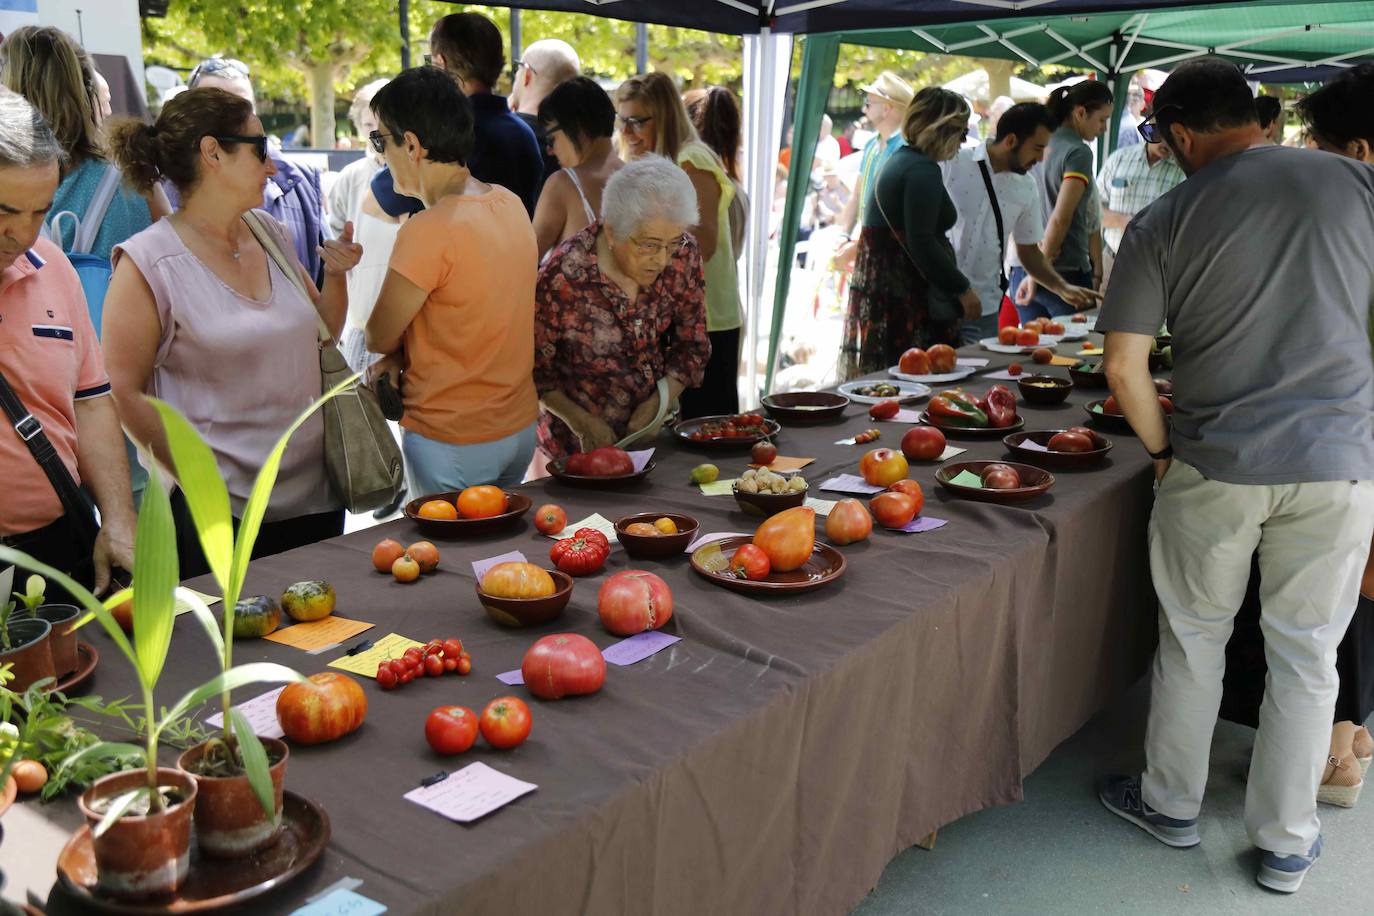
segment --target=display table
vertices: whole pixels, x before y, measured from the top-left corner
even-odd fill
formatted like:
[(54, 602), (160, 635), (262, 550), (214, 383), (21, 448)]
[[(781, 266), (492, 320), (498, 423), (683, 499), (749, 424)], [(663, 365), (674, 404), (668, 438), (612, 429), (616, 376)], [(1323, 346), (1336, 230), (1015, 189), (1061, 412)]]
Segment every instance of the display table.
[[(286, 787), (320, 801), (332, 819), (333, 837), (320, 865), (252, 909), (256, 913), (288, 912), (342, 877), (363, 879), (358, 891), (400, 913), (844, 913), (863, 899), (893, 855), (964, 814), (1020, 799), (1024, 776), (1143, 672), (1154, 642), (1155, 605), (1147, 567), (1146, 526), (1151, 500), (1150, 461), (1133, 436), (1107, 433), (1117, 445), (1104, 467), (1060, 472), (1050, 493), (1017, 507), (960, 501), (935, 484), (936, 463), (913, 465), (911, 475), (926, 490), (925, 514), (950, 521), (933, 533), (903, 534), (876, 529), (869, 541), (842, 548), (849, 566), (841, 580), (811, 594), (759, 599), (720, 589), (691, 572), (686, 554), (664, 561), (633, 561), (617, 546), (604, 572), (578, 581), (564, 616), (537, 630), (511, 631), (490, 622), (474, 596), (471, 562), (515, 549), (545, 566), (551, 540), (536, 533), (529, 516), (499, 537), (442, 542), (439, 573), (406, 586), (372, 570), (369, 550), (384, 535), (408, 543), (421, 537), (405, 519), (252, 563), (245, 592), (277, 595), (297, 579), (325, 578), (338, 589), (337, 614), (377, 624), (364, 636), (461, 637), (473, 656), (472, 676), (422, 680), (389, 693), (366, 681), (369, 714), (360, 731), (330, 745), (292, 748)], [(608, 573), (632, 567), (654, 570), (673, 587), (676, 645), (630, 667), (611, 666), (599, 695), (555, 702), (530, 700), (535, 722), (530, 740), (511, 753), (479, 748), (446, 760), (431, 753), (422, 735), (424, 715), (438, 704), (474, 707), (510, 692), (494, 675), (517, 667), (526, 648), (547, 632), (582, 632), (603, 648), (616, 641), (596, 620), (596, 592)], [(758, 520), (741, 513), (731, 496), (705, 497), (687, 481), (690, 467), (711, 460), (729, 478), (745, 469), (749, 452), (705, 452), (677, 445), (665, 432), (657, 441), (657, 470), (623, 492), (573, 489), (547, 479), (522, 488), (536, 503), (557, 502), (573, 522), (595, 511), (608, 518), (661, 510), (695, 515), (703, 532), (752, 531)], [(818, 484), (837, 473), (853, 473), (867, 448), (898, 445), (907, 424), (871, 422), (866, 405), (852, 404), (841, 421), (816, 427), (785, 427), (776, 440), (781, 455), (816, 458), (803, 472), (816, 498), (839, 499)], [(425, 776), (476, 760), (539, 786), (537, 791), (468, 826), (460, 826), (401, 798)], [(204, 679), (217, 663), (199, 626), (179, 618), (159, 697), (165, 702)], [(234, 662), (275, 661), (314, 673), (343, 650), (314, 655), (260, 640), (237, 642)], [(1106, 393), (1075, 391), (1062, 407), (1018, 407), (1029, 431), (1083, 424), (1083, 404)], [(133, 676), (103, 633), (92, 631), (103, 659), (90, 690), (109, 698), (133, 692)], [(1001, 441), (952, 441), (971, 459), (1006, 457)], [(960, 355), (991, 358), (989, 367), (961, 384), (979, 394), (991, 384), (980, 377), (1012, 360), (972, 348)], [(69, 799), (34, 810), (66, 828), (80, 823)], [(883, 430), (875, 445), (834, 444), (870, 426)], [(240, 703), (271, 688), (257, 685), (234, 694)], [(49, 911), (63, 912), (64, 894), (54, 891)], [(25, 842), (7, 830), (6, 845)]]

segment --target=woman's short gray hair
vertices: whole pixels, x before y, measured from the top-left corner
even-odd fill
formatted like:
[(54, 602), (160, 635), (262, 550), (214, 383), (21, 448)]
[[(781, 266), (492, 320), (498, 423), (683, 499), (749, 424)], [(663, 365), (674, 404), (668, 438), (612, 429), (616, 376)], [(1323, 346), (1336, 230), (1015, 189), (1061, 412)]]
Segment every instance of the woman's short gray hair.
[(0, 85), (0, 167), (28, 167), (64, 161), (64, 153), (47, 121), (24, 97)]
[(349, 108), (349, 117), (355, 128), (359, 123), (364, 111), (368, 109), (373, 98), (379, 90), (391, 81), (387, 78), (382, 78), (373, 81), (355, 90), (354, 96)]
[(626, 164), (612, 175), (603, 191), (602, 214), (604, 220), (618, 239), (629, 238), (648, 220), (660, 219), (685, 228), (698, 222), (698, 209), (695, 189), (683, 169), (664, 157), (656, 155), (645, 155)]

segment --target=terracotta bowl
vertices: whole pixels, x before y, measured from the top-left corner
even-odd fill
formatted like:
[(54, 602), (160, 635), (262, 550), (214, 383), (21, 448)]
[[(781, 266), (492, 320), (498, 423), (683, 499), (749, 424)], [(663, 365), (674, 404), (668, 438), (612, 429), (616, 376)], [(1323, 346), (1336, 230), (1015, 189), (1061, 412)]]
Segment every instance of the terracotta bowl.
[(1017, 378), (1017, 385), (1023, 399), (1029, 404), (1045, 406), (1059, 404), (1066, 400), (1073, 387), (1073, 381), (1043, 374)]
[[(659, 513), (644, 513), (622, 517), (615, 522), (615, 530), (617, 539), (632, 558), (659, 559), (684, 554), (687, 547), (696, 536), (699, 526), (697, 520), (689, 516), (674, 513), (663, 512)], [(632, 524), (641, 522), (652, 524), (657, 518), (670, 518), (678, 528), (678, 534), (654, 536), (629, 534), (624, 530)]]
[(1044, 446), (1058, 433), (1065, 430), (1051, 430), (1020, 432), (1004, 437), (1003, 442), (1009, 452), (1020, 461), (1025, 461), (1051, 468), (1062, 469), (1078, 469), (1096, 466), (1105, 460), (1113, 445), (1109, 439), (1094, 432), (1093, 436), (1099, 447), (1091, 451), (1083, 452), (1044, 451), (1024, 447), (1027, 441)]
[(748, 493), (739, 491), (737, 484), (733, 491), (734, 497), (741, 510), (747, 514), (764, 517), (769, 517), (787, 509), (803, 506), (810, 489), (780, 494)]
[(514, 525), (532, 506), (532, 500), (527, 496), (509, 491), (504, 491), (507, 498), (507, 510), (499, 515), (484, 518), (430, 519), (420, 517), (418, 513), (421, 506), (429, 500), (437, 499), (456, 504), (459, 491), (451, 491), (443, 493), (425, 495), (409, 501), (404, 508), (404, 515), (415, 523), (425, 535), (437, 538), (454, 538), (489, 534)]
[(834, 421), (842, 418), (845, 409), (850, 403), (849, 397), (831, 392), (789, 392), (769, 395), (760, 401), (770, 417), (790, 426), (810, 425)]
[[(936, 471), (937, 482), (956, 495), (972, 500), (992, 503), (1007, 504), (1030, 500), (1046, 492), (1054, 483), (1054, 476), (1041, 468), (1019, 463), (978, 460), (949, 464)], [(977, 475), (989, 464), (1005, 464), (1016, 470), (1020, 476), (1023, 486), (1015, 489), (994, 489), (978, 488), (951, 483), (952, 479), (965, 470)]]
[(554, 580), (556, 588), (553, 594), (545, 597), (525, 599), (498, 597), (486, 594), (481, 590), (480, 583), (475, 583), (475, 589), (479, 601), (492, 619), (503, 626), (512, 627), (527, 627), (540, 625), (554, 619), (562, 612), (569, 602), (573, 588), (573, 578), (566, 573), (556, 570), (546, 570)]
[(1086, 370), (1087, 362), (1079, 362), (1076, 366), (1069, 367), (1069, 375), (1075, 387), (1086, 389), (1095, 389), (1104, 390), (1108, 388), (1108, 382), (1105, 372), (1092, 372)]
[(1122, 415), (1113, 415), (1099, 412), (1106, 399), (1101, 399), (1090, 402), (1083, 407), (1094, 426), (1115, 432), (1135, 435), (1126, 418)]

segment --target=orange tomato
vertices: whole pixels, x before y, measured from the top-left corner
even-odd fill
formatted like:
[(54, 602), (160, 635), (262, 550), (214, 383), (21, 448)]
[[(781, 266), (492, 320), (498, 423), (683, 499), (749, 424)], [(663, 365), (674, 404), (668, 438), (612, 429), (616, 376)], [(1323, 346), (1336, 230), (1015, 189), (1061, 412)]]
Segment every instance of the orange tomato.
[(301, 744), (314, 744), (332, 741), (357, 729), (365, 719), (368, 705), (366, 695), (358, 682), (343, 674), (332, 672), (320, 672), (310, 676), (307, 682), (291, 683), (278, 695), (276, 713), (279, 724), (288, 739)]
[(491, 567), (482, 578), (481, 591), (494, 597), (524, 599), (545, 597), (553, 594), (557, 590), (554, 581), (547, 571), (530, 563), (518, 562), (503, 562)]
[(459, 516), (459, 509), (453, 504), (441, 499), (431, 499), (422, 504), (417, 513), (421, 518), (440, 520), (456, 520)]
[(507, 497), (499, 487), (487, 485), (466, 488), (461, 492), (457, 501), (457, 508), (462, 517), (474, 519), (493, 517), (506, 511)]
[(872, 449), (862, 457), (860, 464), (860, 474), (869, 485), (886, 487), (907, 476), (909, 469), (908, 462), (901, 451), (888, 448)]
[(653, 524), (642, 522), (637, 522), (626, 526), (624, 533), (635, 536), (640, 536), (655, 537), (660, 536), (663, 532)]
[(372, 554), (372, 562), (377, 571), (383, 573), (390, 572), (396, 560), (405, 554), (405, 548), (397, 541), (388, 538), (381, 541), (374, 547)]
[(812, 554), (815, 538), (815, 511), (806, 507), (795, 507), (776, 514), (765, 521), (756, 530), (752, 542), (767, 554), (774, 572), (788, 572), (801, 567)]
[(422, 573), (431, 573), (438, 567), (440, 560), (439, 552), (433, 543), (428, 541), (421, 541), (412, 544), (406, 549), (406, 553), (419, 564)]
[(653, 526), (660, 532), (665, 535), (671, 535), (679, 533), (677, 525), (671, 518), (665, 517), (661, 517), (654, 521)]

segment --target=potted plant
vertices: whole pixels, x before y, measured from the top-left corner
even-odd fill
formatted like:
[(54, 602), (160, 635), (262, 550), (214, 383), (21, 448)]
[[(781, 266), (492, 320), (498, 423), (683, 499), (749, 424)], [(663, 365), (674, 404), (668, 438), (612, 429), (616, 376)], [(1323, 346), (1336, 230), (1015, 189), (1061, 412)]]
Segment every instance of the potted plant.
[(0, 572), (0, 664), (11, 663), (14, 689), (23, 690), (35, 682), (56, 676), (50, 642), (51, 625), (47, 622), (32, 616), (16, 617), (14, 613), (21, 603), (11, 595), (15, 570), (12, 566)]
[(54, 665), (55, 674), (59, 679), (77, 670), (79, 662), (75, 622), (80, 616), (80, 608), (73, 604), (46, 603), (46, 583), (42, 577), (33, 574), (26, 581), (26, 591), (22, 594), (16, 593), (16, 597), (27, 607), (30, 616), (47, 621), (51, 627), (50, 647)]

